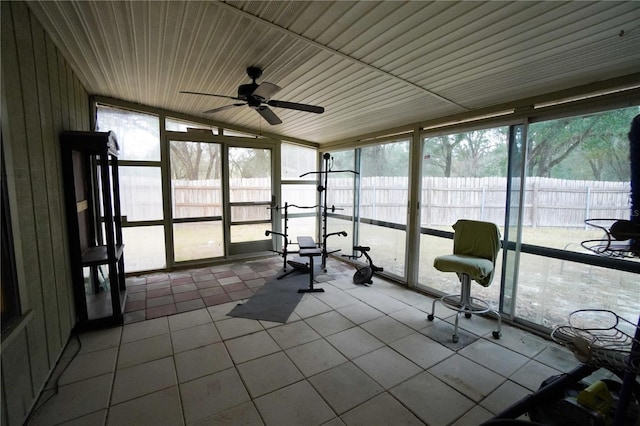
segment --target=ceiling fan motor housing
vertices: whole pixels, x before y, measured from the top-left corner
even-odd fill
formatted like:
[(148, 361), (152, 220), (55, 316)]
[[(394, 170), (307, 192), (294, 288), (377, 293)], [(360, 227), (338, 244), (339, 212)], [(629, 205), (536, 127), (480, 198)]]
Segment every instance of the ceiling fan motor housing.
[(261, 77), (263, 72), (261, 68), (257, 66), (250, 66), (248, 67), (247, 67), (246, 71), (248, 75), (254, 82)]
[(252, 95), (253, 93), (259, 85), (255, 83), (250, 83), (248, 84), (243, 84), (238, 87), (238, 93), (237, 97), (248, 102), (249, 106), (255, 107), (260, 106), (262, 100)]

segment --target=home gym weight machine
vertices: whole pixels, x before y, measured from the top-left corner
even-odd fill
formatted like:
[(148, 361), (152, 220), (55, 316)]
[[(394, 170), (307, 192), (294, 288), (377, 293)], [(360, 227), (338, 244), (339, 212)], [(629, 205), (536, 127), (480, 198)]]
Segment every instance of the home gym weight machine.
[(317, 190), (320, 194), (322, 200), (320, 205), (322, 221), (322, 237), (321, 250), (322, 260), (321, 267), (324, 272), (327, 272), (326, 261), (328, 255), (341, 251), (338, 249), (329, 252), (327, 249), (327, 242), (328, 238), (335, 235), (347, 237), (347, 233), (343, 231), (328, 233), (327, 221), (328, 211), (335, 212), (335, 206), (328, 207), (327, 197), (328, 179), (328, 175), (332, 173), (352, 173), (357, 175), (358, 172), (351, 170), (331, 170), (330, 164), (331, 156), (328, 152), (323, 154), (324, 166), (324, 170), (304, 173), (305, 174), (300, 175), (301, 178), (308, 175), (315, 174), (319, 175), (321, 181), (324, 176), (324, 185), (318, 185)]
[(294, 269), (300, 266), (293, 260), (288, 260), (287, 257), (290, 254), (298, 254), (300, 250), (290, 250), (289, 245), (294, 243), (289, 238), (288, 230), (289, 210), (290, 207), (304, 209), (314, 209), (318, 207), (318, 205), (314, 206), (300, 206), (286, 202), (283, 207), (278, 206), (270, 207), (266, 209), (278, 211), (283, 210), (284, 228), (283, 232), (279, 232), (271, 230), (266, 230), (265, 234), (267, 237), (273, 234), (277, 236), (282, 237), (283, 241), (282, 249), (280, 250), (274, 249), (273, 251), (283, 257), (283, 270), (284, 274), (279, 277), (280, 278), (285, 276), (292, 271), (287, 272), (287, 264), (291, 265)]
[[(269, 230), (265, 231), (266, 237), (272, 234), (283, 238), (283, 247), (281, 251), (273, 250), (277, 253), (283, 256), (283, 274), (278, 277), (278, 280), (297, 270), (310, 273), (310, 284), (308, 289), (302, 289), (298, 291), (311, 292), (319, 292), (324, 290), (313, 287), (314, 277), (314, 257), (320, 255), (321, 257), (321, 267), (324, 272), (327, 272), (326, 261), (328, 255), (340, 251), (339, 249), (330, 251), (327, 248), (327, 241), (329, 237), (336, 236), (347, 236), (346, 231), (328, 232), (327, 222), (328, 212), (334, 212), (338, 209), (334, 206), (328, 207), (327, 196), (328, 175), (331, 173), (350, 173), (359, 174), (355, 171), (351, 170), (330, 170), (330, 154), (326, 153), (323, 155), (324, 163), (324, 170), (320, 171), (303, 173), (300, 177), (315, 174), (319, 175), (320, 179), (324, 176), (324, 184), (317, 185), (317, 190), (321, 196), (321, 204), (313, 206), (301, 206), (285, 203), (284, 207), (275, 206), (268, 208), (276, 211), (282, 209), (284, 221), (284, 232), (271, 231)], [(322, 220), (322, 241), (319, 247), (315, 242), (312, 237), (304, 236), (299, 236), (297, 239), (298, 250), (293, 251), (289, 249), (289, 245), (294, 243), (290, 241), (288, 233), (289, 207), (301, 208), (302, 209), (320, 208)], [(300, 258), (295, 258), (287, 261), (288, 254), (298, 254)], [(291, 271), (287, 271), (287, 264), (293, 268)], [(309, 258), (308, 263), (303, 260), (302, 257)]]

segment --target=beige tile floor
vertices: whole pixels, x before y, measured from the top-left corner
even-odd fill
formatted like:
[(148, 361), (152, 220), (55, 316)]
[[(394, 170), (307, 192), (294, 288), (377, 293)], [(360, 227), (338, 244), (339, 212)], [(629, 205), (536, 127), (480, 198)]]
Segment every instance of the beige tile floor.
[(285, 325), (227, 316), (238, 300), (132, 323), (120, 327), (85, 333), (71, 339), (28, 425), (107, 425), (111, 426), (236, 425), (310, 426), (319, 425), (477, 425), (538, 388), (544, 379), (572, 368), (578, 363), (567, 350), (536, 336), (504, 324), (500, 341), (490, 337), (496, 322), (482, 317), (462, 318), (460, 343), (451, 343), (453, 311), (439, 307), (434, 323), (426, 320), (433, 299), (377, 278), (371, 287), (354, 286), (345, 274), (317, 286), (325, 289), (324, 293), (305, 294)]

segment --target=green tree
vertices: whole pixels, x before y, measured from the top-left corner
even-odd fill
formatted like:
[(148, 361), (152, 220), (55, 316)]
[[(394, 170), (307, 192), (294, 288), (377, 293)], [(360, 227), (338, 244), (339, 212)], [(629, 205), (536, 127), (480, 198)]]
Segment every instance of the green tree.
[(507, 143), (506, 138), (507, 128), (501, 127), (453, 134), (426, 139), (424, 148), (425, 168), (425, 175), (440, 175), (446, 177), (458, 176), (467, 177), (502, 176), (506, 175), (507, 153)]
[(451, 177), (453, 168), (454, 154), (455, 149), (463, 143), (466, 137), (466, 132), (457, 134), (441, 136), (430, 138), (425, 141), (424, 154), (424, 159), (427, 160), (429, 165), (436, 169), (440, 169), (443, 176), (446, 177)]
[[(495, 172), (499, 165), (506, 164), (507, 160), (505, 147), (507, 146), (506, 135), (506, 128), (491, 128), (463, 133), (464, 137), (462, 142), (454, 152), (455, 156), (454, 171), (456, 176), (467, 177), (477, 177), (496, 176)], [(503, 177), (506, 173), (500, 175)]]
[(239, 148), (229, 148), (229, 158), (230, 176), (233, 178), (246, 178), (269, 177), (271, 172), (271, 151), (267, 149)]
[(580, 147), (580, 153), (589, 165), (595, 180), (603, 180), (626, 181), (630, 179), (629, 158), (629, 143), (627, 133), (632, 119), (638, 112), (640, 108), (628, 108), (616, 110), (590, 117), (595, 122), (593, 130)]
[(401, 141), (366, 147), (361, 150), (362, 176), (408, 176), (409, 141)]
[[(633, 107), (584, 116), (551, 120), (529, 125), (527, 171), (529, 176), (551, 177), (568, 179), (609, 180), (629, 180), (628, 142), (627, 135), (631, 120), (638, 112), (640, 108)], [(587, 168), (583, 167), (587, 163)]]
[(552, 177), (552, 169), (566, 159), (582, 142), (593, 126), (592, 120), (576, 122), (569, 118), (555, 120), (532, 124), (529, 128), (528, 143), (527, 172), (527, 176)]
[(171, 175), (173, 179), (202, 180), (217, 178), (221, 178), (221, 165), (220, 146), (216, 144), (201, 142), (172, 142), (170, 147), (171, 151)]
[[(330, 171), (347, 170), (355, 170), (354, 157), (355, 159), (354, 150), (348, 150), (346, 151), (342, 151), (330, 153), (330, 157), (328, 167)], [(331, 174), (329, 178), (349, 177), (353, 177), (353, 175), (348, 173), (343, 174), (342, 173), (338, 174)], [(322, 163), (322, 167), (324, 168), (325, 161), (323, 158)]]

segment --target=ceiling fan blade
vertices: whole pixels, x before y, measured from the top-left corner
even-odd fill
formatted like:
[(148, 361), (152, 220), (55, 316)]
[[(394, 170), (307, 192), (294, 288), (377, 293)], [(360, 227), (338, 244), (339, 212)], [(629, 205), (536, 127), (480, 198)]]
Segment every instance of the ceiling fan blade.
[(268, 82), (263, 82), (255, 89), (252, 95), (259, 98), (264, 101), (269, 100), (271, 96), (272, 96), (276, 93), (282, 89), (278, 86)]
[(282, 122), (272, 110), (266, 106), (260, 106), (255, 108), (255, 109), (269, 124), (274, 125), (281, 124)]
[(178, 93), (187, 94), (191, 94), (209, 96), (224, 98), (229, 99), (238, 100), (242, 100), (242, 99), (235, 97), (223, 95), (206, 93), (189, 91), (181, 91)]
[(236, 107), (246, 105), (242, 103), (236, 103), (238, 104), (233, 104), (220, 107), (208, 110), (203, 112), (203, 113), (208, 114), (216, 113), (219, 112)]
[(266, 103), (270, 106), (290, 109), (320, 114), (324, 112), (324, 108), (323, 107), (305, 104), (291, 102), (276, 100), (270, 100)]

